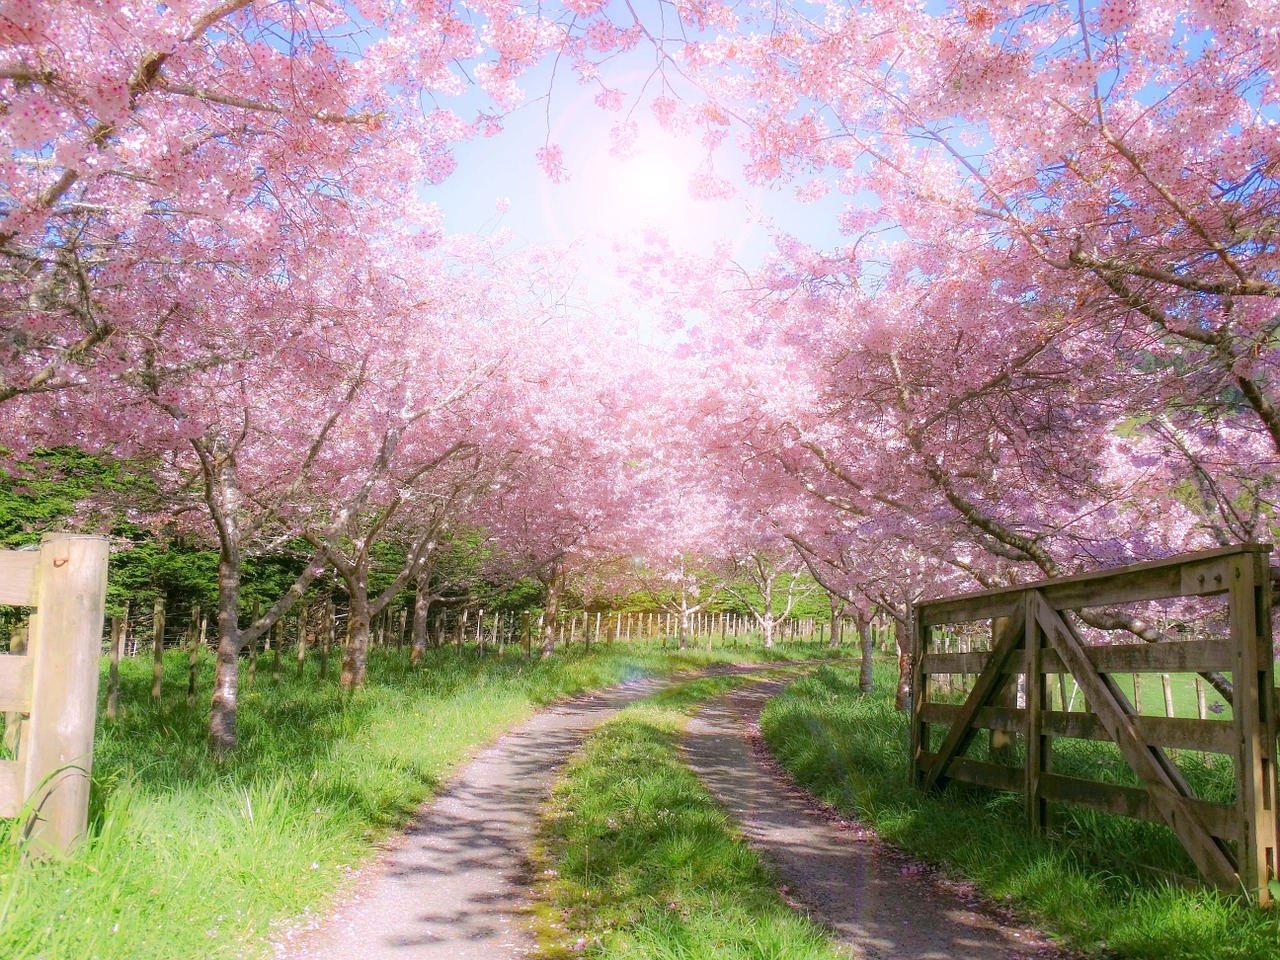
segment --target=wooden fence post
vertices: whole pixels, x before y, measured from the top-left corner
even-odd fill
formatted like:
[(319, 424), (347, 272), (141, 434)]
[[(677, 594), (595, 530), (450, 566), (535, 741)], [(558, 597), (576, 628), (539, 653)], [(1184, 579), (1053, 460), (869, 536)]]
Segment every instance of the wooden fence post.
[[(260, 637), (249, 644), (249, 662), (245, 685), (246, 689), (254, 687), (258, 652)], [(261, 603), (255, 600), (252, 607), (250, 625), (254, 625), (261, 616)]]
[(124, 638), (124, 618), (116, 616), (112, 618), (109, 655), (109, 673), (108, 696), (106, 708), (106, 715), (108, 719), (115, 720), (118, 715), (119, 683), (119, 664)]
[(193, 705), (196, 699), (199, 658), (199, 649), (201, 642), (199, 623), (201, 616), (201, 609), (199, 605), (194, 605), (191, 610), (191, 618), (188, 630), (188, 677), (187, 700), (188, 705)]
[(297, 669), (297, 676), (300, 680), (304, 674), (305, 659), (306, 653), (309, 622), (309, 604), (304, 602), (300, 606), (298, 616), (298, 632), (296, 653)]
[(165, 602), (163, 598), (157, 598), (154, 603), (153, 610), (153, 682), (151, 690), (151, 697), (158, 705), (161, 699), (162, 676), (163, 670), (163, 653), (165, 622)]
[(21, 746), (24, 792), (33, 816), (26, 829), (36, 852), (69, 853), (86, 833), (108, 564), (109, 542), (103, 537), (46, 533), (42, 539), (36, 577), (35, 606), (28, 650), (34, 695)]
[(281, 679), (281, 652), (285, 639), (286, 621), (283, 614), (276, 623), (274, 647), (273, 651), (272, 684), (278, 686)]
[(328, 663), (330, 648), (334, 638), (335, 628), (335, 606), (331, 595), (325, 599), (322, 618), (320, 637), (320, 658), (319, 679), (324, 680), (328, 679)]
[(911, 676), (909, 689), (910, 735), (910, 749), (911, 753), (910, 774), (913, 785), (923, 786), (925, 772), (922, 767), (922, 755), (929, 750), (928, 729), (922, 715), (923, 706), (928, 697), (927, 676), (923, 670), (924, 657), (929, 651), (930, 628), (924, 624), (913, 608), (909, 615), (911, 619), (911, 638), (909, 642)]

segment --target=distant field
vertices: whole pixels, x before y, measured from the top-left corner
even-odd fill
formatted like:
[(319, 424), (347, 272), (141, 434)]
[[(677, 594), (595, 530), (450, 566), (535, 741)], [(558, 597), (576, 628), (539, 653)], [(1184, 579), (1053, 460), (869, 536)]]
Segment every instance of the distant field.
[[(1134, 695), (1135, 679), (1140, 687), (1141, 715), (1166, 716), (1166, 706), (1160, 674), (1112, 674), (1113, 679), (1127, 698), (1136, 705)], [(1195, 674), (1170, 674), (1170, 684), (1175, 717), (1196, 718), (1198, 714)], [(1051, 709), (1062, 710), (1064, 702), (1071, 711), (1084, 711), (1082, 695), (1072, 677), (1065, 678), (1065, 694), (1057, 676), (1049, 675)], [(1206, 707), (1206, 719), (1229, 721), (1233, 718), (1230, 706), (1207, 681), (1202, 681)], [(929, 699), (944, 702), (961, 702), (968, 688), (957, 675), (952, 689), (936, 686)], [(967, 679), (969, 687), (975, 678), (970, 674)], [(939, 676), (935, 681), (942, 681), (945, 677)]]

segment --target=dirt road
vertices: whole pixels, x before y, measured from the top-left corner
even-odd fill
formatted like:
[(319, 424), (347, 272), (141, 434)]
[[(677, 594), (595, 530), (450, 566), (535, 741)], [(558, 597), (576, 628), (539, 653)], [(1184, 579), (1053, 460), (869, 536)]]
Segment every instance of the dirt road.
[[(675, 681), (646, 679), (587, 696), (542, 712), (479, 753), (419, 815), (412, 828), (389, 844), (387, 854), (360, 874), (352, 895), (312, 927), (287, 930), (273, 944), (277, 960), (515, 960), (532, 946), (521, 916), (528, 905), (520, 874), (533, 839), (539, 812), (557, 773), (588, 731), (623, 707)], [(688, 761), (743, 827), (747, 837), (777, 863), (793, 904), (832, 928), (871, 960), (1002, 960), (1033, 953), (1043, 959), (1032, 932), (969, 907), (959, 898), (943, 895), (884, 844), (834, 824), (766, 769), (746, 735), (767, 696), (781, 687), (781, 681), (765, 681), (711, 701), (690, 723), (685, 742)], [(731, 668), (745, 673), (758, 667)]]
[(1006, 960), (1031, 955), (1044, 959), (1057, 952), (1033, 930), (1011, 923), (980, 905), (980, 899), (938, 886), (920, 864), (913, 863), (863, 828), (835, 823), (807, 797), (781, 780), (753, 747), (749, 735), (767, 698), (782, 687), (781, 681), (756, 684), (711, 701), (691, 720), (684, 739), (685, 759), (742, 828), (749, 840), (775, 863), (786, 885), (786, 895), (793, 905), (832, 929), (870, 960)]

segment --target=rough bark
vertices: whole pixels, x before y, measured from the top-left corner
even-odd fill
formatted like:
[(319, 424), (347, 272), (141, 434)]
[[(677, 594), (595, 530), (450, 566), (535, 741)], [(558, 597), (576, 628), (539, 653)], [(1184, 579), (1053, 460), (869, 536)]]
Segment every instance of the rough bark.
[(218, 603), (218, 644), (215, 662), (215, 675), (210, 720), (210, 743), (215, 756), (223, 757), (237, 746), (237, 721), (240, 639), (238, 615), (240, 580), (240, 559), (238, 551), (224, 540), (220, 550), (218, 573), (219, 596)]
[(858, 616), (857, 623), (860, 637), (861, 651), (859, 682), (859, 690), (864, 693), (870, 693), (873, 689), (873, 667), (874, 639), (872, 633), (870, 618)]
[(545, 590), (546, 596), (541, 653), (544, 658), (554, 655), (555, 630), (563, 585), (563, 568), (560, 560), (555, 560), (540, 572), (539, 579)]
[(367, 591), (367, 573), (362, 567), (346, 583), (349, 592), (347, 638), (346, 649), (343, 657), (339, 680), (340, 686), (349, 691), (364, 687), (370, 631), (370, 607)]
[(425, 655), (428, 639), (428, 629), (430, 602), (430, 595), (424, 584), (419, 582), (415, 590), (412, 625), (411, 653), (410, 658), (411, 664), (418, 665)]

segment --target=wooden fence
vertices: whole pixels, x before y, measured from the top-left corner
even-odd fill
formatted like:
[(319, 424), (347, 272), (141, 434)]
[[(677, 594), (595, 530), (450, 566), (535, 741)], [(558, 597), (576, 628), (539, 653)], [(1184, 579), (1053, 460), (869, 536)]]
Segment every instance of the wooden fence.
[[(913, 610), (912, 778), (918, 786), (934, 790), (952, 779), (1025, 794), (1032, 827), (1043, 830), (1051, 801), (1163, 823), (1172, 829), (1204, 877), (1225, 890), (1248, 892), (1264, 904), (1273, 898), (1267, 882), (1277, 876), (1276, 726), (1268, 546), (1242, 545), (1092, 573), (920, 603)], [(1217, 613), (1222, 635), (1146, 642), (1086, 644), (1069, 611), (1184, 598), (1225, 596), (1225, 609)], [(1182, 673), (1231, 677), (1231, 720), (1140, 715), (1116, 681), (1115, 674)], [(1111, 741), (1142, 786), (1126, 786), (1054, 773), (1052, 758), (1055, 737)], [(1235, 766), (1235, 803), (1213, 803), (1196, 797), (1170, 749), (1227, 755)], [(954, 625), (990, 620), (988, 650), (939, 651), (942, 636), (956, 637)], [(1082, 696), (1078, 709), (1054, 701), (1052, 675), (1073, 678)], [(938, 677), (971, 674), (960, 699)], [(986, 759), (972, 755), (980, 730), (991, 730)]]
[(46, 534), (38, 551), (0, 551), (0, 604), (32, 608), (25, 655), (0, 655), (0, 708), (6, 713), (6, 740), (13, 747), (16, 759), (0, 762), (0, 818), (27, 817), (25, 828), (36, 854), (67, 853), (86, 834), (90, 771), (96, 715), (109, 545), (104, 537)]

